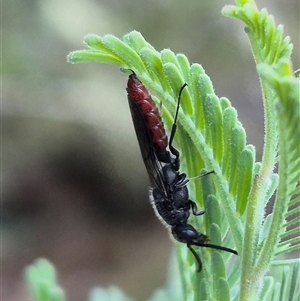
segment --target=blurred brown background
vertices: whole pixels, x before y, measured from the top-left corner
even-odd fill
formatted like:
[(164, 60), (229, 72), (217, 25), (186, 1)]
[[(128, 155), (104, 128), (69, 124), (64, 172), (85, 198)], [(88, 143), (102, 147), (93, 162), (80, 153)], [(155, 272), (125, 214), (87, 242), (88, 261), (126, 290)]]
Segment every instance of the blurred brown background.
[[(132, 30), (138, 30), (158, 50), (165, 48), (186, 54), (192, 62), (201, 63), (213, 82), (217, 95), (228, 97), (239, 112), (239, 117), (248, 132), (248, 143), (255, 144), (260, 159), (263, 140), (263, 115), (260, 90), (251, 53), (242, 23), (222, 16), (220, 12), (223, 6), (234, 1), (126, 0), (79, 0), (25, 1), (3, 1), (2, 28), (2, 81), (3, 85), (2, 124), (2, 298), (6, 301), (30, 300), (22, 276), (24, 267), (39, 257), (46, 257), (54, 263), (58, 270), (62, 286), (66, 289), (68, 301), (86, 300), (89, 289), (95, 286), (117, 285), (139, 300), (145, 300), (153, 290), (164, 283), (172, 247), (167, 233), (154, 216), (148, 200), (148, 180), (140, 155), (128, 107), (125, 89), (127, 77), (114, 66), (95, 64), (70, 65), (66, 61), (66, 55), (71, 51), (83, 48), (82, 42), (85, 35), (91, 33), (102, 35), (110, 33), (120, 37)], [(275, 16), (276, 22), (285, 24), (285, 35), (290, 35), (294, 46), (293, 60), (295, 69), (299, 68), (299, 0), (256, 0), (259, 7), (265, 6)]]

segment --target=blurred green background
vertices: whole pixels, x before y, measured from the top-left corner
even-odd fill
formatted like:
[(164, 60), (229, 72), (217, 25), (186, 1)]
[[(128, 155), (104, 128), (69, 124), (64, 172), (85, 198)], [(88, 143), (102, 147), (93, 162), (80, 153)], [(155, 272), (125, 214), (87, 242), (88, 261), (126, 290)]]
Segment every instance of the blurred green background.
[[(132, 30), (138, 30), (158, 50), (169, 48), (176, 52), (182, 52), (193, 62), (201, 63), (213, 82), (217, 94), (229, 98), (238, 111), (240, 120), (246, 128), (249, 143), (255, 144), (260, 160), (263, 142), (263, 113), (259, 86), (254, 64), (243, 24), (222, 16), (220, 11), (224, 5), (234, 3), (229, 1), (131, 0), (77, 0), (28, 1), (12, 0), (2, 2), (2, 215), (2, 301), (31, 300), (22, 278), (23, 268), (41, 255), (51, 260), (58, 269), (62, 286), (66, 289), (68, 301), (86, 300), (88, 291), (93, 286), (117, 285), (139, 300), (144, 300), (156, 288), (164, 283), (172, 247), (168, 234), (153, 214), (148, 198), (148, 181), (133, 128), (125, 90), (127, 77), (114, 66), (95, 64), (70, 65), (66, 61), (66, 56), (71, 51), (83, 48), (82, 42), (85, 35), (91, 33), (102, 35), (110, 33), (120, 37)], [(293, 59), (295, 69), (299, 68), (299, 0), (257, 0), (259, 8), (266, 7), (275, 17), (277, 23), (285, 24), (285, 35), (290, 35), (294, 46)]]

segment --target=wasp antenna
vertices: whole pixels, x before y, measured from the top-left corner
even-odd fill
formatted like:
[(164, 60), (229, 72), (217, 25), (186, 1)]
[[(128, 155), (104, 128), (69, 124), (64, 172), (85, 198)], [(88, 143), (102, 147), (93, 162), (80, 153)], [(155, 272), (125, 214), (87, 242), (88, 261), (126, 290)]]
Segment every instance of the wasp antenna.
[(199, 175), (188, 179), (191, 180), (196, 180), (211, 174), (216, 173), (214, 171), (210, 171), (205, 173), (201, 175)]
[(177, 106), (174, 118), (174, 120), (173, 124), (176, 124), (179, 111), (180, 104), (181, 98), (182, 93), (185, 87), (189, 85), (186, 83), (180, 88), (178, 96)]
[(180, 106), (181, 96), (184, 89), (187, 85), (187, 83), (185, 83), (180, 89), (179, 91), (177, 105), (174, 117), (174, 119), (170, 135), (169, 146), (170, 149), (173, 155), (174, 154), (177, 158), (179, 157), (179, 153), (172, 145), (174, 137), (176, 132), (177, 126), (177, 120)]
[(236, 255), (238, 255), (238, 252), (235, 250), (225, 247), (217, 245), (212, 244), (208, 244), (207, 243), (203, 244), (196, 244), (201, 247), (205, 247), (213, 249), (216, 249), (224, 251), (235, 254)]

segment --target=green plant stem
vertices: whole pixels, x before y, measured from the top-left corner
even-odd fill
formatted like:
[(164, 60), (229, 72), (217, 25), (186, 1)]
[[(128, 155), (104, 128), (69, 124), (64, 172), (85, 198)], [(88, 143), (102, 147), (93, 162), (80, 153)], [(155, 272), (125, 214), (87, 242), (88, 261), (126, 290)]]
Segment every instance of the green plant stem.
[[(286, 228), (288, 224), (285, 223), (286, 212), (288, 211), (289, 201), (289, 194), (290, 172), (289, 167), (291, 164), (289, 156), (281, 155), (279, 169), (279, 175), (280, 179), (276, 197), (273, 212), (272, 222), (269, 235), (267, 237), (262, 250), (260, 258), (259, 258), (255, 269), (255, 273), (259, 273), (259, 268), (267, 268), (267, 264), (269, 264), (272, 258), (271, 258), (274, 253), (273, 245), (277, 244), (281, 237), (282, 232), (278, 230), (278, 225), (285, 225), (284, 228)], [(293, 112), (293, 98), (289, 98), (290, 93), (288, 92), (285, 94), (279, 94), (280, 104), (277, 110), (278, 116), (277, 116), (279, 132), (279, 153), (284, 154), (290, 151), (289, 144), (290, 136), (285, 129), (287, 129), (291, 121), (287, 116), (287, 111)], [(280, 67), (286, 66), (285, 70), (289, 71), (284, 75), (292, 77), (292, 69), (289, 62), (284, 63)], [(296, 228), (295, 234), (300, 231)], [(298, 185), (295, 181), (294, 188)], [(290, 85), (287, 90), (289, 92)]]
[[(245, 231), (242, 264), (243, 266), (241, 278), (241, 283), (240, 300), (246, 301), (257, 300), (259, 292), (258, 287), (258, 282), (266, 271), (267, 265), (257, 266), (254, 271), (253, 267), (255, 266), (256, 259), (254, 256), (257, 250), (253, 250), (253, 246), (256, 246), (258, 241), (259, 229), (264, 213), (263, 209), (267, 186), (266, 183), (269, 182), (276, 160), (277, 149), (276, 114), (275, 106), (273, 100), (274, 94), (265, 81), (260, 78), (262, 90), (264, 105), (265, 134), (264, 139), (264, 148), (261, 168), (254, 181), (254, 184), (249, 196), (249, 201), (246, 218), (246, 226)], [(256, 63), (260, 63), (261, 59), (259, 55), (261, 52), (261, 48), (257, 43), (256, 37), (250, 32), (249, 37)], [(274, 243), (268, 247), (274, 252), (275, 243), (275, 239), (271, 242)]]

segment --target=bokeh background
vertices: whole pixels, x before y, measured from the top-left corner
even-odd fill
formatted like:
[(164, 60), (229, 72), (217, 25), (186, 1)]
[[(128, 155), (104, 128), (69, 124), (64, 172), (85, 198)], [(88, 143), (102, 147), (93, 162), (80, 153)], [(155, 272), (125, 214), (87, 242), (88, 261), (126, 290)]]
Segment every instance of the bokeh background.
[[(166, 48), (186, 54), (191, 62), (201, 63), (213, 82), (217, 95), (228, 97), (236, 108), (248, 135), (248, 143), (255, 144), (260, 160), (263, 142), (263, 113), (258, 79), (243, 24), (222, 16), (220, 12), (223, 6), (234, 1), (130, 0), (54, 0), (50, 1), (34, 0), (2, 1), (2, 224), (1, 261), (2, 301), (31, 300), (23, 280), (23, 268), (39, 257), (46, 257), (54, 263), (58, 270), (61, 284), (66, 289), (68, 301), (86, 300), (89, 289), (95, 286), (118, 285), (137, 300), (145, 300), (158, 287), (164, 283), (172, 249), (168, 234), (154, 215), (148, 201), (148, 182), (133, 128), (125, 90), (127, 77), (114, 66), (97, 64), (70, 65), (66, 61), (66, 56), (71, 51), (83, 48), (82, 42), (85, 35), (91, 33), (102, 35), (110, 33), (120, 37), (132, 30), (138, 30), (158, 50)], [(261, 9), (264, 5), (275, 17), (277, 23), (285, 24), (285, 35), (290, 35), (294, 46), (293, 59), (295, 69), (299, 68), (299, 0), (256, 0), (257, 4)]]

